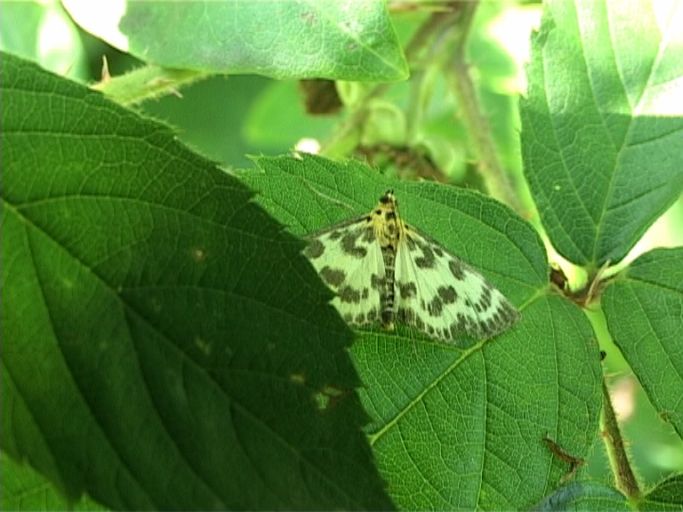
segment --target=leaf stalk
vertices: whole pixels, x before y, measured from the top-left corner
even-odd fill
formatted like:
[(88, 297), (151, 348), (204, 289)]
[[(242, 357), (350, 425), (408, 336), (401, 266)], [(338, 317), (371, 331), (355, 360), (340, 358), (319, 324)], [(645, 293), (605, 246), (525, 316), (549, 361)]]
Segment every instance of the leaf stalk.
[(511, 180), (498, 158), (489, 122), (481, 108), (473, 81), (469, 69), (466, 53), (468, 38), (472, 24), (479, 2), (475, 1), (463, 5), (459, 22), (459, 29), (455, 42), (453, 58), (450, 62), (449, 82), (461, 110), (461, 114), (472, 136), (479, 160), (478, 168), (487, 189), (491, 196), (507, 204), (518, 212), (524, 212)]
[(603, 408), (601, 418), (602, 435), (606, 447), (610, 465), (615, 476), (617, 486), (625, 495), (631, 499), (638, 499), (640, 496), (640, 490), (637, 481), (630, 464), (618, 423), (615, 412), (612, 405), (611, 400), (607, 386), (603, 380), (602, 388), (603, 392)]

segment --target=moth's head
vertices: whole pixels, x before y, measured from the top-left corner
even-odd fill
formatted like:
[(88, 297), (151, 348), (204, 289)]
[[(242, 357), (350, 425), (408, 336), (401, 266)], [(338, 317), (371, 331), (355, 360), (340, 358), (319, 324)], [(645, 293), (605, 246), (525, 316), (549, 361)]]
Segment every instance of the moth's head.
[(379, 199), (380, 204), (384, 205), (390, 208), (394, 208), (398, 206), (398, 203), (394, 194), (393, 189), (388, 189)]

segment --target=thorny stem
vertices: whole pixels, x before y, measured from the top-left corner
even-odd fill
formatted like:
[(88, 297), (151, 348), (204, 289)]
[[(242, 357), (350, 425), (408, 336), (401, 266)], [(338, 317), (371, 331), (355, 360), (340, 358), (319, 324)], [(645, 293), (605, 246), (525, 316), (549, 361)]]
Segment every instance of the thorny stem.
[(611, 467), (616, 479), (616, 485), (626, 496), (632, 499), (637, 499), (640, 495), (640, 490), (629, 461), (619, 427), (606, 384), (603, 380), (602, 388), (603, 392), (603, 408), (601, 422), (602, 433)]
[(518, 212), (523, 210), (508, 174), (504, 170), (498, 158), (492, 137), (489, 122), (480, 107), (476, 91), (469, 72), (469, 66), (466, 60), (466, 49), (468, 37), (479, 1), (464, 4), (460, 19), (460, 31), (455, 45), (454, 58), (452, 62), (452, 73), (448, 73), (452, 89), (456, 97), (464, 119), (472, 135), (479, 159), (479, 169), (490, 195), (506, 203)]

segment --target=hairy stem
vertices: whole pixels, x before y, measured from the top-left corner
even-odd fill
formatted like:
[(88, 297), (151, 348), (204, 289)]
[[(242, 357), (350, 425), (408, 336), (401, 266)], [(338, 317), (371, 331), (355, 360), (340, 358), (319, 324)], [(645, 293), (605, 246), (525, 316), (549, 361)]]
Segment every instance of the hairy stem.
[(449, 75), (451, 87), (456, 97), (464, 120), (471, 134), (479, 160), (479, 171), (485, 183), (487, 189), (492, 196), (506, 203), (518, 212), (522, 212), (521, 204), (509, 176), (503, 168), (498, 158), (488, 120), (481, 108), (473, 81), (469, 72), (469, 66), (466, 59), (466, 50), (468, 37), (478, 2), (464, 4), (460, 19), (459, 30), (455, 44), (453, 58), (449, 63)]
[(603, 409), (601, 419), (601, 423), (602, 433), (611, 467), (616, 479), (616, 485), (626, 496), (633, 499), (637, 499), (640, 494), (640, 490), (628, 458), (617, 420), (605, 382), (603, 380)]
[(100, 91), (114, 101), (123, 105), (131, 105), (149, 99), (171, 94), (179, 95), (179, 88), (205, 78), (210, 75), (205, 72), (165, 68), (153, 65), (144, 66), (119, 76), (113, 77), (109, 76), (105, 59), (104, 64), (102, 81), (92, 85), (91, 88)]

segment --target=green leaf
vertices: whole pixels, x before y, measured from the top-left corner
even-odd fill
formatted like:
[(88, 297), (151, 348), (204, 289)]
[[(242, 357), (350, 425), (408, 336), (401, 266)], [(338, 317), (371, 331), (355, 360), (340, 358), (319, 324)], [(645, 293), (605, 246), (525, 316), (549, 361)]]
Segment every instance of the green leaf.
[(278, 78), (323, 78), (366, 81), (401, 81), (408, 77), (408, 68), (383, 2), (372, 0), (353, 0), (342, 2), (313, 2), (309, 0), (275, 0), (267, 2), (219, 2), (208, 0), (197, 0), (190, 2), (147, 2), (125, 1), (109, 4), (109, 11), (103, 15), (104, 6), (85, 0), (64, 0), (64, 4), (71, 15), (83, 28), (116, 47), (148, 62), (168, 67), (237, 74), (252, 73)]
[[(183, 147), (166, 127), (143, 118), (74, 83), (67, 82), (14, 57), (3, 55), (0, 64), (3, 163), (2, 198), (2, 398), (0, 447), (16, 459), (26, 460), (72, 499), (85, 492), (108, 507), (122, 509), (311, 509), (391, 508), (360, 426), (366, 420), (354, 388), (360, 383), (346, 350), (352, 336), (328, 302), (329, 295), (300, 251), (303, 246), (253, 202), (251, 192), (235, 178)], [(323, 393), (335, 393), (335, 401), (320, 404)]]
[(32, 0), (17, 2), (1, 1), (2, 16), (0, 16), (0, 50), (37, 62), (43, 67), (61, 75), (84, 81), (90, 77), (87, 68), (87, 56), (78, 29), (57, 0)]
[(608, 261), (619, 262), (649, 227), (679, 196), (683, 188), (683, 120), (680, 99), (683, 95), (683, 40), (680, 29), (683, 19), (683, 5), (679, 2), (657, 2), (652, 0), (587, 2), (572, 0), (554, 0), (546, 2), (541, 30), (533, 38), (531, 63), (528, 69), (529, 89), (527, 98), (521, 102), (523, 161), (527, 178), (549, 237), (557, 250), (574, 263), (596, 268)]
[(608, 287), (603, 294), (602, 303), (609, 331), (663, 420), (671, 423), (679, 435), (683, 438), (683, 402), (680, 397), (683, 386), (683, 352), (680, 345), (683, 335), (683, 248), (654, 250), (641, 256)]
[(592, 481), (580, 481), (571, 483), (558, 489), (535, 506), (532, 510), (540, 512), (563, 511), (617, 511), (621, 510), (626, 511), (632, 510), (625, 496), (613, 488)]
[(664, 511), (683, 511), (683, 475), (679, 474), (670, 477), (660, 483), (646, 495), (642, 499), (639, 504), (641, 510)]
[(383, 477), (387, 480), (392, 498), (401, 509), (527, 509), (555, 487), (569, 468), (548, 450), (542, 440), (547, 435), (576, 457), (585, 457), (596, 435), (601, 404), (601, 374), (597, 344), (587, 319), (574, 304), (549, 292), (546, 261), (542, 243), (533, 228), (500, 203), (477, 193), (431, 183), (392, 182), (357, 163), (339, 164), (305, 154), (300, 158), (256, 158), (260, 172), (245, 171), (239, 176), (261, 192), (256, 199), (293, 232), (302, 234), (369, 211), (386, 188), (394, 188), (403, 218), (479, 269), (522, 310), (522, 321), (500, 337), (465, 347), (455, 347), (429, 342), (405, 327), (392, 334), (377, 329), (360, 331), (352, 352), (364, 385), (362, 398), (373, 420), (367, 429)]
[(76, 503), (69, 502), (65, 497), (55, 490), (49, 481), (28, 466), (17, 463), (0, 451), (0, 470), (2, 474), (2, 486), (0, 490), (0, 510), (39, 510), (43, 511), (50, 510), (60, 511), (67, 510), (85, 511), (106, 510), (97, 503), (87, 497), (83, 498)]

